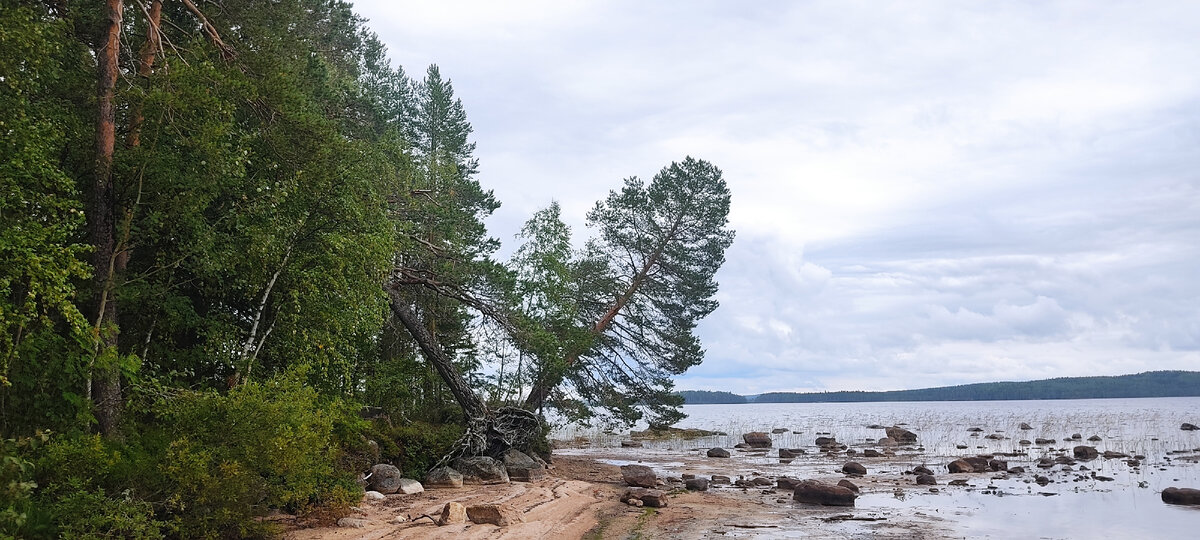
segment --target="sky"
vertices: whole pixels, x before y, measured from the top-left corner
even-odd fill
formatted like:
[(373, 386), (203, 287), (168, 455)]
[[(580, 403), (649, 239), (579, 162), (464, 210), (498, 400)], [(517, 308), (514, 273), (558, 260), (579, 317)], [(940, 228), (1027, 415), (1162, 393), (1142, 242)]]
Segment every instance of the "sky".
[(981, 382), (1200, 368), (1200, 2), (1082, 2), (618, 1), (359, 1), (354, 5), (411, 77), (436, 63), (466, 107), (481, 166), (477, 179), (504, 204), (487, 223), (510, 253), (516, 232), (531, 213), (557, 199), (580, 244), (586, 238), (585, 211), (630, 175), (649, 179), (664, 166), (690, 155), (720, 166), (733, 196), (729, 224), (738, 234), (718, 275), (720, 307), (697, 328), (706, 351), (705, 361), (677, 379), (676, 387), (753, 394), (771, 391), (893, 390)]

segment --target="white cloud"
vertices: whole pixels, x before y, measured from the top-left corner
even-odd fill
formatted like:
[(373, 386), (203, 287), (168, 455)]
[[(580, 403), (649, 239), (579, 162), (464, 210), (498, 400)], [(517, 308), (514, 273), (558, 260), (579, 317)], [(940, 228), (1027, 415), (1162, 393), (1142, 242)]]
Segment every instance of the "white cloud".
[(627, 176), (646, 176), (688, 153), (721, 166), (733, 194), (731, 224), (740, 233), (720, 274), (722, 307), (699, 327), (709, 355), (678, 386), (753, 392), (796, 389), (877, 389), (1195, 367), (1200, 338), (1200, 289), (1195, 279), (1200, 246), (1200, 55), (1200, 5), (1187, 3), (1059, 2), (1007, 3), (749, 2), (369, 2), (357, 4), (410, 74), (435, 61), (452, 80), (476, 129), (482, 181), (505, 204), (489, 224), (505, 242), (534, 210), (556, 198), (581, 236), (584, 211)]

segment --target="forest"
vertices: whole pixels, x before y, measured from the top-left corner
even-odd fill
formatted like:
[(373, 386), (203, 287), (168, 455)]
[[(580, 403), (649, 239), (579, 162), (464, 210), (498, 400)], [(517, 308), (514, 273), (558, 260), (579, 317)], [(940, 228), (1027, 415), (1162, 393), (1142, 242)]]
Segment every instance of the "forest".
[(715, 275), (735, 235), (726, 225), (731, 196), (719, 168), (701, 159), (680, 156), (647, 179), (622, 178), (585, 216), (590, 238), (578, 244), (555, 201), (530, 216), (505, 260), (483, 222), (501, 203), (484, 185), (465, 105), (436, 64), (405, 72), (348, 3), (334, 0), (152, 0), (85, 2), (0, 0), (0, 476), (0, 538), (193, 538), (270, 537), (279, 531), (261, 516), (281, 510), (320, 524), (344, 515), (363, 495), (357, 476), (375, 463), (391, 463), (414, 478), (452, 454), (491, 454), (509, 447), (546, 453), (548, 421), (669, 425), (683, 418), (671, 378), (704, 360), (695, 324), (717, 308)]
[(904, 401), (984, 401), (1164, 397), (1200, 396), (1200, 372), (1180, 371), (1154, 371), (1120, 376), (1070, 377), (1018, 382), (995, 382), (920, 389), (875, 392), (859, 391), (811, 392), (773, 392), (750, 396), (742, 396), (726, 392), (686, 391), (679, 392), (687, 404), (732, 403), (832, 403)]

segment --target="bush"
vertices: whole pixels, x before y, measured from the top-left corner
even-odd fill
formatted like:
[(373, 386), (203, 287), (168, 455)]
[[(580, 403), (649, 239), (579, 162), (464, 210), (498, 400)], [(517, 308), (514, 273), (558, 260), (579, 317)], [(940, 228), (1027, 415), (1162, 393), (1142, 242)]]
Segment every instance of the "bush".
[(53, 513), (59, 535), (95, 536), (106, 530), (119, 531), (114, 537), (243, 538), (266, 537), (274, 534), (273, 525), (255, 520), (273, 508), (330, 519), (345, 515), (362, 494), (353, 473), (336, 465), (344, 460), (342, 448), (346, 441), (361, 440), (365, 426), (348, 403), (322, 398), (293, 377), (239, 386), (227, 394), (188, 391), (163, 394), (147, 411), (122, 442), (113, 442), (92, 434), (53, 440), (44, 455), (38, 462), (39, 497)]
[(418, 422), (392, 428), (380, 439), (381, 455), (386, 461), (390, 461), (401, 469), (405, 477), (420, 478), (440, 460), (442, 456), (446, 455), (464, 431), (463, 426), (451, 424), (439, 425)]

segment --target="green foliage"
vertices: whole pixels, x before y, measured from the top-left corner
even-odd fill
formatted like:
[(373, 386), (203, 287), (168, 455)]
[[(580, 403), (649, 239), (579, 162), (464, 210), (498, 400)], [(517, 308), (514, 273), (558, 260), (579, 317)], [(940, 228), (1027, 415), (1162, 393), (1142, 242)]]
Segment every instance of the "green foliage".
[(34, 478), (34, 464), (28, 455), (35, 452), (49, 440), (50, 434), (40, 430), (32, 437), (0, 440), (0, 538), (7, 538), (17, 536), (27, 536), (39, 529), (39, 515), (33, 497), (34, 491), (38, 486)]
[(273, 508), (300, 513), (319, 511), (333, 516), (344, 512), (362, 496), (352, 471), (336, 468), (350, 442), (359, 440), (367, 425), (355, 415), (350, 404), (324, 398), (295, 376), (242, 385), (224, 396), (213, 392), (184, 391), (161, 396), (152, 407), (152, 416), (139, 434), (122, 442), (108, 441), (96, 435), (65, 438), (50, 444), (38, 464), (40, 496), (55, 513), (56, 524), (62, 533), (127, 527), (131, 537), (159, 527), (171, 536), (186, 538), (267, 536), (272, 528), (254, 519)]
[(379, 439), (381, 455), (384, 461), (396, 464), (407, 478), (422, 478), (444, 455), (448, 454), (454, 444), (464, 431), (462, 426), (457, 424), (431, 424), (423, 422), (415, 422), (384, 431)]
[(678, 392), (684, 399), (685, 404), (732, 404), (747, 403), (747, 397), (724, 391), (698, 391), (686, 390)]
[(162, 523), (155, 519), (151, 503), (122, 496), (108, 496), (101, 488), (90, 492), (82, 486), (76, 486), (76, 489), (68, 491), (62, 498), (53, 503), (53, 512), (60, 516), (70, 516), (69, 520), (64, 518), (58, 531), (59, 538), (68, 539), (80, 539), (117, 538), (135, 540), (151, 540), (163, 537)]

